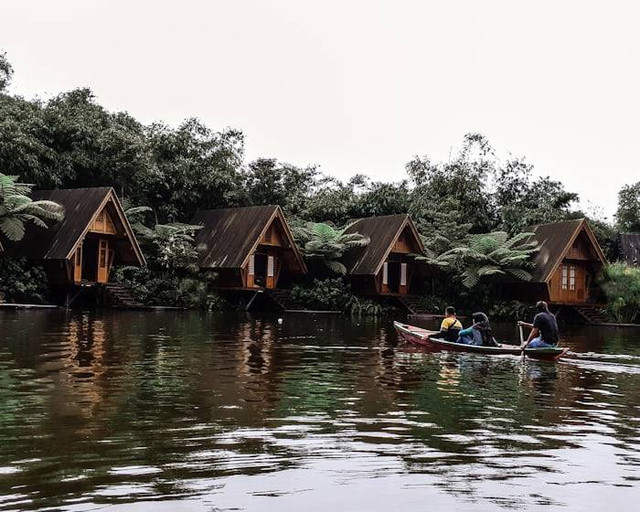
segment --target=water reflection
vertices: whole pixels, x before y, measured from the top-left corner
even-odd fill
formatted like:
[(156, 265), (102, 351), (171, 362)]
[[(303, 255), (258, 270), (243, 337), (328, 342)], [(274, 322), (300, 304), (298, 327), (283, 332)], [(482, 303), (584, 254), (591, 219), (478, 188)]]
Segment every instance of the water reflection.
[[(413, 510), (425, 507), (481, 510), (548, 507), (597, 508), (598, 499), (626, 511), (639, 476), (640, 398), (638, 394), (640, 353), (632, 331), (572, 332), (566, 339), (574, 351), (596, 353), (556, 364), (510, 357), (492, 358), (467, 354), (427, 354), (399, 343), (388, 322), (354, 321), (335, 316), (289, 316), (281, 326), (274, 319), (187, 313), (63, 313), (46, 311), (0, 314), (0, 510), (88, 510), (96, 508), (183, 510), (286, 510), (335, 508), (381, 510), (397, 507)], [(513, 335), (513, 326), (498, 326), (502, 336)]]

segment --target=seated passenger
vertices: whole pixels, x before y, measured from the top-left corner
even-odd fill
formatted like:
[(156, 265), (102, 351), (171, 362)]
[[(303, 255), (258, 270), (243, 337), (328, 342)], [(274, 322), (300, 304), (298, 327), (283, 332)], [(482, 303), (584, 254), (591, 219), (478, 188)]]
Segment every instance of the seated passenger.
[(486, 314), (481, 312), (477, 312), (472, 315), (472, 317), (474, 324), (469, 328), (461, 330), (458, 338), (455, 342), (466, 344), (480, 346), (499, 346), (493, 335), (489, 320)]
[(449, 305), (445, 310), (445, 317), (442, 322), (440, 328), (440, 333), (433, 336), (451, 342), (455, 342), (458, 338), (459, 334), (462, 329), (462, 324), (457, 318), (455, 308)]
[(556, 347), (559, 340), (559, 331), (556, 317), (549, 311), (547, 303), (543, 301), (536, 302), (536, 314), (534, 318), (533, 324), (520, 321), (517, 325), (530, 328), (531, 332), (526, 341), (520, 348), (543, 348)]

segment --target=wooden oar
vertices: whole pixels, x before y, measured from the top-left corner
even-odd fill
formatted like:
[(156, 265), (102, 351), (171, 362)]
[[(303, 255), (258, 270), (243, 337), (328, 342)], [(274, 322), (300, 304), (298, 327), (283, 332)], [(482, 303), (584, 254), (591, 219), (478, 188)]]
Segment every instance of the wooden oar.
[(523, 346), (524, 344), (524, 336), (523, 329), (522, 325), (518, 324), (519, 331), (520, 337), (520, 342), (522, 349), (522, 358), (524, 361), (525, 357), (525, 347)]

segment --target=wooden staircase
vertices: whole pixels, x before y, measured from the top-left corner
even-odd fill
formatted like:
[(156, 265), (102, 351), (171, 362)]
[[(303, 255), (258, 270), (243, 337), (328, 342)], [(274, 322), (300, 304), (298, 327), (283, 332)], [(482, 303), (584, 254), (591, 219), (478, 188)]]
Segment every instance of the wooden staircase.
[(105, 304), (112, 307), (132, 309), (136, 309), (144, 307), (143, 304), (136, 300), (128, 289), (120, 283), (105, 283), (103, 287), (105, 298)]
[(601, 307), (594, 306), (588, 305), (582, 305), (578, 306), (574, 306), (576, 312), (590, 324), (599, 324), (608, 322), (608, 319), (606, 315), (603, 311)]
[(412, 315), (425, 314), (429, 312), (424, 309), (421, 298), (415, 295), (405, 295), (398, 298), (399, 302), (406, 308), (408, 313)]
[(266, 291), (266, 292), (272, 300), (274, 300), (283, 311), (305, 311), (306, 309), (303, 305), (294, 300), (291, 295), (292, 294), (291, 290), (283, 289), (271, 289)]

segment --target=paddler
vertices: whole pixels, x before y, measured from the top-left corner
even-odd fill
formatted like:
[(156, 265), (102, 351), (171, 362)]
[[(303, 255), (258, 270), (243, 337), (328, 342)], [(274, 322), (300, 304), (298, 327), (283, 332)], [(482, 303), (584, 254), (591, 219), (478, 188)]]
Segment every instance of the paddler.
[(547, 303), (543, 301), (536, 302), (536, 309), (537, 313), (534, 318), (533, 325), (519, 320), (518, 325), (532, 329), (529, 336), (521, 348), (543, 348), (556, 347), (560, 337), (556, 317), (549, 311)]

